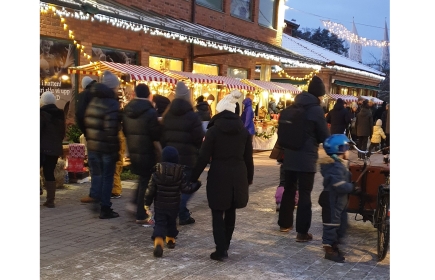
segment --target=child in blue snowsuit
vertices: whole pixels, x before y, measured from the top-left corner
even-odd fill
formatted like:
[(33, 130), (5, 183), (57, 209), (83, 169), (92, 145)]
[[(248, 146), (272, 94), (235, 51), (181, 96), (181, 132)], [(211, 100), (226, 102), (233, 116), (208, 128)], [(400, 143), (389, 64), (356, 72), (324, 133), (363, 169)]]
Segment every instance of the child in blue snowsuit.
[(325, 252), (325, 259), (331, 260), (337, 262), (344, 262), (344, 258), (342, 254), (338, 249), (338, 244), (340, 240), (345, 234), (347, 226), (347, 214), (346, 209), (348, 202), (348, 194), (356, 190), (356, 183), (351, 182), (351, 175), (348, 167), (349, 139), (343, 134), (333, 134), (325, 140), (323, 144), (326, 154), (330, 156), (319, 161), (320, 165), (321, 173), (324, 178), (323, 183), (324, 189), (320, 195), (319, 199), (319, 203), (322, 208), (322, 214), (323, 230), (322, 241)]

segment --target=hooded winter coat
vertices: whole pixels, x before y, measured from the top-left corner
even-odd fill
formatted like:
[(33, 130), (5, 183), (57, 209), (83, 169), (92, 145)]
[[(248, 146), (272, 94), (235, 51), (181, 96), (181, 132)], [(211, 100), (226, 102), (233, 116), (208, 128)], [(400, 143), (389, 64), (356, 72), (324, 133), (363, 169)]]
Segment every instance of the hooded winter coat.
[(387, 111), (386, 110), (386, 108), (387, 102), (384, 101), (381, 106), (382, 107), (377, 108), (375, 112), (373, 121), (376, 122), (377, 120), (382, 118), (383, 112)]
[(152, 104), (149, 100), (135, 98), (128, 103), (124, 108), (123, 121), (123, 131), (125, 135), (131, 163), (131, 172), (138, 175), (146, 176), (152, 168), (156, 163), (156, 158), (157, 154), (153, 142), (156, 141), (160, 141), (161, 133), (162, 128), (157, 119), (157, 113)]
[(249, 186), (252, 182), (254, 173), (253, 155), (253, 149), (251, 137), (237, 114), (225, 110), (213, 116), (209, 124), (197, 163), (192, 171), (191, 181), (195, 182), (199, 177), (206, 166), (210, 161), (210, 166), (207, 177), (207, 183), (206, 187), (208, 203), (210, 208), (216, 210), (228, 210), (234, 202), (235, 208), (242, 208), (246, 206), (249, 198)]
[(323, 222), (330, 226), (339, 226), (341, 222), (341, 215), (343, 211), (345, 211), (348, 201), (348, 194), (354, 190), (354, 186), (351, 182), (351, 173), (344, 163), (337, 159), (335, 160), (330, 157), (319, 159), (320, 171), (323, 177), (323, 185), (324, 189), (319, 197), (319, 203), (322, 208), (322, 218)]
[(51, 156), (63, 156), (63, 148), (62, 143), (65, 136), (65, 120), (64, 111), (60, 109), (54, 104), (48, 104), (40, 107), (40, 153), (42, 153)]
[(244, 126), (248, 131), (251, 134), (249, 135), (254, 135), (255, 133), (255, 128), (253, 120), (254, 118), (254, 113), (252, 107), (252, 100), (249, 98), (245, 98), (242, 103), (244, 105), (244, 109), (241, 116), (241, 119), (244, 124)]
[(376, 125), (373, 128), (373, 133), (370, 140), (372, 144), (373, 143), (381, 143), (381, 138), (384, 139), (386, 139), (386, 136), (382, 128), (382, 122), (380, 119), (376, 121)]
[(358, 137), (363, 136), (370, 137), (373, 133), (373, 119), (372, 114), (370, 109), (363, 105), (361, 108), (360, 112), (357, 114), (356, 119), (356, 124), (355, 122), (357, 134)]
[(331, 134), (343, 134), (348, 127), (351, 121), (351, 116), (348, 110), (344, 107), (344, 103), (342, 102), (337, 101), (332, 110), (327, 114), (326, 119), (327, 123), (331, 124), (330, 131)]
[(197, 113), (201, 120), (202, 121), (210, 121), (211, 119), (211, 113), (209, 104), (207, 102), (203, 101), (204, 102), (198, 102), (196, 106), (195, 105), (197, 112), (195, 113)]
[(173, 146), (178, 150), (179, 156), (179, 164), (190, 166), (195, 165), (199, 150), (201, 146), (204, 135), (204, 132), (200, 118), (193, 110), (193, 106), (186, 100), (179, 98), (175, 98), (171, 103), (163, 118), (162, 122), (164, 127), (161, 141), (163, 149), (166, 146)]
[(304, 91), (296, 96), (294, 103), (296, 104), (300, 104), (307, 107), (306, 114), (307, 125), (305, 130), (308, 135), (307, 139), (301, 149), (295, 150), (285, 149), (284, 162), (284, 170), (288, 170), (302, 172), (317, 172), (316, 165), (318, 157), (318, 148), (320, 143), (323, 143), (326, 138), (330, 136), (323, 110), (320, 104), (320, 100), (311, 93)]
[(153, 169), (153, 173), (152, 175), (145, 193), (145, 205), (150, 206), (154, 200), (154, 207), (159, 209), (174, 210), (178, 210), (180, 202), (180, 192), (185, 193), (193, 193), (192, 185), (188, 185), (187, 179), (182, 165), (168, 162), (163, 162), (161, 163), (157, 163)]
[(88, 151), (104, 153), (118, 153), (120, 147), (118, 135), (120, 128), (120, 121), (121, 119), (119, 102), (114, 91), (102, 83), (97, 83), (91, 89), (91, 93), (93, 97), (86, 109), (85, 114), (85, 124), (87, 147)]

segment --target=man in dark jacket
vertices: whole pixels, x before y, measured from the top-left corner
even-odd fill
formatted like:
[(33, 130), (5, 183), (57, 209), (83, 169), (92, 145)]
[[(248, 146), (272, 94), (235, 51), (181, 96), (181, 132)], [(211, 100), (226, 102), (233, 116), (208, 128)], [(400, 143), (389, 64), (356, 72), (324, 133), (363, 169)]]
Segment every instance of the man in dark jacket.
[[(179, 156), (179, 164), (186, 165), (185, 172), (188, 180), (190, 179), (191, 169), (195, 164), (197, 160), (199, 150), (201, 146), (204, 135), (204, 132), (200, 118), (193, 110), (191, 92), (182, 81), (176, 84), (175, 96), (162, 120), (164, 128), (161, 142), (163, 147), (168, 146), (173, 146), (178, 150)], [(188, 194), (182, 194), (179, 216), (179, 224), (182, 225), (191, 224), (195, 222), (187, 208), (187, 203), (191, 196)]]
[(196, 100), (197, 103), (195, 107), (196, 109), (196, 111), (202, 122), (203, 121), (210, 121), (211, 119), (211, 112), (209, 104), (205, 101), (204, 100), (204, 96), (200, 95)]
[(221, 261), (228, 256), (227, 251), (229, 247), (235, 227), (236, 209), (245, 208), (249, 198), (249, 185), (252, 185), (254, 172), (252, 139), (248, 131), (239, 117), (235, 112), (235, 104), (236, 100), (231, 95), (227, 95), (217, 104), (216, 109), (218, 113), (214, 115), (208, 126), (204, 142), (201, 148), (199, 158), (197, 163), (193, 169), (191, 179), (195, 183), (211, 159), (207, 180), (207, 198), (209, 206), (212, 212), (212, 217), (213, 235), (217, 250), (210, 255), (210, 259)]
[[(368, 138), (372, 136), (373, 132), (373, 118), (372, 113), (368, 105), (369, 101), (365, 100), (362, 104), (360, 112), (356, 115), (356, 129), (358, 140), (358, 149), (365, 151), (367, 148)], [(364, 154), (358, 152), (358, 159), (363, 161)]]
[(85, 123), (84, 119), (85, 117), (85, 112), (88, 105), (92, 98), (90, 88), (91, 90), (92, 85), (96, 83), (96, 80), (94, 80), (88, 76), (86, 76), (82, 79), (82, 83), (81, 83), (83, 91), (78, 95), (78, 99), (75, 116), (76, 118), (76, 123), (79, 128), (86, 138)]
[(312, 240), (312, 234), (308, 232), (311, 225), (312, 213), (311, 192), (313, 188), (315, 174), (317, 170), (316, 165), (318, 157), (318, 152), (319, 144), (323, 142), (330, 135), (324, 115), (323, 109), (320, 105), (320, 99), (325, 93), (325, 87), (323, 82), (318, 76), (314, 76), (308, 87), (308, 92), (302, 92), (295, 98), (294, 103), (302, 105), (306, 107), (306, 140), (302, 148), (298, 150), (285, 149), (284, 162), (285, 178), (284, 193), (282, 197), (279, 215), (278, 224), (281, 232), (289, 232), (293, 227), (293, 213), (295, 206), (295, 197), (297, 186), (299, 193), (299, 198), (296, 219), (297, 242), (306, 242)]
[(113, 186), (116, 163), (119, 156), (118, 152), (120, 147), (118, 135), (120, 124), (120, 118), (119, 113), (120, 107), (117, 96), (117, 90), (119, 86), (119, 81), (117, 77), (108, 70), (103, 73), (102, 83), (95, 84), (91, 89), (92, 99), (85, 111), (85, 126), (89, 164), (91, 176), (91, 185), (89, 197), (96, 202), (100, 200), (101, 209), (99, 219), (106, 219), (119, 217), (119, 214), (113, 211), (110, 199)]
[(158, 94), (156, 94), (152, 96), (152, 101), (155, 105), (155, 108), (157, 112), (157, 116), (161, 118), (163, 114), (169, 105), (170, 104), (170, 100), (166, 97)]
[(136, 206), (136, 223), (141, 224), (150, 223), (149, 217), (144, 209), (144, 196), (152, 173), (152, 169), (161, 155), (161, 147), (160, 143), (161, 131), (160, 125), (157, 118), (157, 113), (149, 99), (150, 93), (148, 86), (144, 84), (139, 84), (135, 89), (136, 98), (130, 101), (124, 108), (123, 121), (123, 131), (126, 138), (131, 164), (131, 172), (140, 176), (133, 201)]
[(344, 106), (344, 101), (340, 98), (338, 98), (332, 110), (327, 113), (326, 119), (327, 123), (331, 124), (330, 130), (330, 134), (344, 134), (349, 125), (351, 120), (351, 116), (349, 112)]

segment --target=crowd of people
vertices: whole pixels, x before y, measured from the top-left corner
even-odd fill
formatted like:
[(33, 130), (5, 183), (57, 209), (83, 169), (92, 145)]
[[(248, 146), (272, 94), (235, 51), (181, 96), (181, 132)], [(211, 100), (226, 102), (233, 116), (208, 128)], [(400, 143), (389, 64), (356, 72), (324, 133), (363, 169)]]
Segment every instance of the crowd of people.
[[(111, 199), (120, 198), (122, 189), (116, 187), (117, 167), (127, 148), (131, 164), (131, 172), (139, 176), (135, 194), (128, 203), (137, 224), (152, 224), (154, 228), (151, 238), (154, 242), (154, 257), (162, 257), (164, 244), (170, 249), (174, 249), (178, 233), (176, 219), (180, 226), (196, 223), (188, 208), (188, 202), (202, 184), (198, 179), (208, 164), (209, 166), (206, 188), (208, 204), (211, 211), (213, 235), (216, 249), (209, 257), (220, 262), (227, 258), (233, 233), (235, 229), (236, 209), (245, 208), (249, 200), (249, 187), (254, 181), (254, 170), (252, 138), (255, 133), (253, 120), (252, 95), (246, 94), (239, 113), (238, 102), (242, 95), (241, 91), (233, 90), (216, 104), (216, 114), (212, 115), (210, 106), (201, 96), (194, 101), (189, 88), (182, 82), (177, 83), (173, 99), (151, 94), (147, 85), (141, 83), (135, 87), (135, 97), (121, 109), (117, 96), (119, 80), (111, 71), (104, 71), (101, 83), (84, 76), (76, 113), (76, 121), (86, 140), (91, 180), (89, 194), (80, 201), (92, 205), (91, 209), (98, 211), (100, 219), (118, 218), (119, 214), (112, 209)], [(376, 132), (377, 137), (372, 137), (370, 146), (380, 143), (379, 137), (389, 142), (389, 106), (383, 106), (383, 111), (370, 109), (369, 102), (365, 101), (348, 111), (340, 98), (326, 117), (320, 102), (325, 93), (325, 86), (319, 77), (314, 76), (307, 89), (298, 95), (293, 102), (307, 107), (305, 118), (307, 123), (306, 138), (303, 147), (297, 150), (285, 149), (281, 159), (280, 182), (283, 186), (278, 222), (280, 232), (289, 232), (296, 225), (296, 242), (309, 242), (314, 238), (310, 232), (312, 213), (311, 197), (318, 160), (318, 148), (321, 143), (331, 159), (322, 170), (325, 188), (321, 195), (322, 217), (324, 225), (323, 242), (326, 259), (341, 262), (345, 260), (338, 248), (339, 239), (345, 235), (345, 224), (336, 218), (343, 214), (346, 201), (342, 194), (355, 191), (355, 184), (349, 182), (344, 163), (346, 159), (348, 148), (346, 130), (352, 129), (351, 134), (359, 138), (358, 144), (363, 149), (364, 140)], [(58, 157), (62, 155), (62, 141), (65, 135), (65, 122), (62, 111), (56, 108), (54, 94), (46, 91), (41, 97), (41, 167), (44, 172), (47, 200), (43, 205), (54, 209), (55, 186), (53, 173)], [(333, 193), (343, 180), (344, 184), (339, 201), (333, 199)], [(298, 190), (299, 201), (294, 199)], [(296, 202), (297, 207), (295, 220), (294, 215)], [(372, 128), (375, 119), (376, 129)], [(332, 124), (329, 131), (327, 123)], [(380, 132), (384, 126), (385, 134)]]

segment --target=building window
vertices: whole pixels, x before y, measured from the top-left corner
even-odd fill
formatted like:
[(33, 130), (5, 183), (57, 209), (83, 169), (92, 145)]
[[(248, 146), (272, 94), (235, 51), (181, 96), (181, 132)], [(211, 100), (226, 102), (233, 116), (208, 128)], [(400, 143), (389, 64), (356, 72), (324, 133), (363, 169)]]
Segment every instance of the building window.
[(205, 6), (212, 9), (220, 11), (223, 11), (223, 0), (196, 0), (196, 3), (200, 5)]
[(103, 61), (119, 63), (136, 65), (137, 63), (137, 52), (128, 51), (124, 50), (108, 48), (104, 47), (94, 46), (92, 48), (92, 61)]
[(227, 76), (229, 77), (241, 79), (247, 79), (247, 70), (239, 68), (228, 67), (227, 70)]
[(203, 64), (199, 63), (194, 63), (193, 68), (193, 72), (191, 73), (198, 73), (212, 75), (218, 76), (219, 70), (218, 66), (214, 65)]
[(231, 15), (235, 16), (239, 18), (247, 20), (251, 20), (252, 16), (252, 0), (232, 0), (230, 10), (231, 8)]
[(183, 61), (181, 60), (167, 58), (154, 56), (150, 56), (149, 59), (149, 67), (163, 72), (167, 70), (183, 71)]
[(258, 23), (263, 26), (276, 29), (276, 16), (277, 6), (279, 1), (273, 0), (260, 0), (259, 10), (259, 14)]

